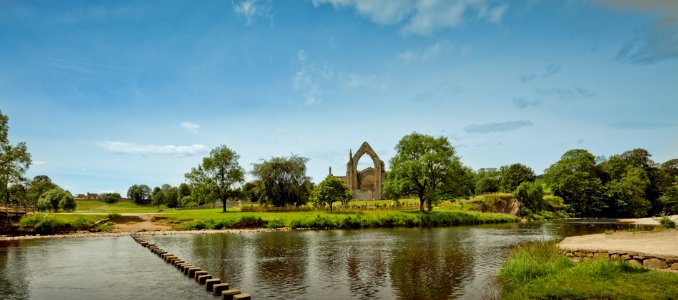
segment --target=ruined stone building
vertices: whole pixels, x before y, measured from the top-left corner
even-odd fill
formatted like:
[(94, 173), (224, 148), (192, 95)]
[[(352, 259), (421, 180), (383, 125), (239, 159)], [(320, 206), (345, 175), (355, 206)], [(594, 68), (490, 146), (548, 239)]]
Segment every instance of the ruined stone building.
[[(351, 149), (349, 152), (349, 159), (346, 165), (346, 176), (334, 176), (330, 167), (329, 173), (336, 178), (341, 179), (353, 193), (353, 198), (360, 200), (383, 199), (383, 188), (386, 176), (385, 164), (367, 142), (363, 143), (353, 156)], [(358, 163), (361, 157), (366, 154), (372, 159), (374, 167), (369, 167), (362, 170), (358, 170)]]

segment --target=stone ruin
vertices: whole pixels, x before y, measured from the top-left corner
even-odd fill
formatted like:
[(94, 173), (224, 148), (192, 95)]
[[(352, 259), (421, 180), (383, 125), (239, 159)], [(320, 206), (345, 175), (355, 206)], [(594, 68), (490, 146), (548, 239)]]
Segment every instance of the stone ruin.
[[(333, 176), (331, 166), (328, 174), (342, 180), (353, 193), (353, 199), (360, 200), (378, 200), (383, 199), (383, 186), (386, 179), (386, 175), (385, 164), (367, 142), (363, 142), (357, 152), (353, 155), (351, 150), (349, 150), (349, 159), (346, 165), (346, 176)], [(363, 155), (369, 155), (373, 162), (374, 166), (362, 170), (358, 170), (358, 162)]]

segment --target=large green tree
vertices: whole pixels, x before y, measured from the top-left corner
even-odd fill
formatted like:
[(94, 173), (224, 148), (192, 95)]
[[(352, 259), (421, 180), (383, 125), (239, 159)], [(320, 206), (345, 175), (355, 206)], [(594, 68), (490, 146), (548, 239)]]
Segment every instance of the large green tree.
[(67, 211), (71, 211), (75, 209), (77, 205), (74, 198), (71, 193), (62, 189), (58, 187), (55, 187), (44, 193), (40, 197), (38, 201), (38, 209), (43, 210), (53, 211), (56, 213), (60, 209)]
[(327, 177), (314, 188), (309, 199), (319, 207), (323, 207), (328, 204), (331, 212), (333, 209), (333, 202), (337, 201), (341, 201), (342, 205), (347, 205), (352, 197), (352, 193), (344, 183), (343, 181), (329, 174)]
[(662, 171), (650, 158), (651, 156), (647, 150), (640, 148), (636, 148), (618, 155), (614, 155), (600, 164), (600, 169), (604, 172), (601, 177), (605, 185), (607, 198), (611, 209), (609, 213), (610, 216), (633, 216), (640, 217), (659, 214), (663, 208), (662, 202), (659, 199), (661, 195), (664, 175)]
[(133, 200), (136, 204), (140, 204), (147, 203), (149, 199), (151, 194), (151, 191), (150, 187), (144, 184), (143, 184), (138, 185), (136, 184), (131, 186), (130, 187), (127, 192), (127, 196), (128, 198)]
[(470, 195), (469, 169), (463, 167), (453, 148), (446, 137), (435, 138), (428, 135), (420, 134), (416, 132), (403, 137), (395, 147), (396, 155), (390, 160), (391, 170), (385, 183), (385, 195), (395, 198), (408, 195), (416, 195), (420, 202), (420, 212), (424, 212), (424, 204), (426, 203), (430, 212), (433, 204), (443, 199)]
[(168, 208), (174, 208), (178, 206), (179, 204), (178, 192), (178, 188), (172, 186), (168, 184), (163, 184), (161, 187), (164, 197), (164, 202)]
[(237, 185), (244, 181), (244, 171), (238, 162), (239, 156), (236, 152), (224, 145), (222, 145), (210, 151), (210, 155), (204, 158), (201, 165), (193, 169), (185, 175), (188, 181), (192, 184), (194, 189), (197, 187), (202, 187), (215, 195), (216, 199), (221, 201), (223, 206), (223, 211), (227, 212), (227, 200), (240, 191)]
[(552, 188), (554, 194), (562, 198), (566, 204), (572, 208), (576, 216), (599, 216), (603, 214), (608, 207), (604, 200), (604, 191), (602, 182), (599, 176), (599, 171), (596, 164), (596, 158), (586, 150), (580, 149), (573, 149), (564, 153), (559, 161), (553, 164), (545, 170), (544, 179), (545, 183)]
[(501, 174), (497, 169), (493, 168), (481, 168), (476, 172), (475, 177), (475, 186), (474, 190), (476, 195), (484, 194), (489, 193), (494, 193), (499, 191), (500, 187)]
[(121, 196), (119, 193), (114, 193), (102, 193), (98, 195), (98, 199), (103, 202), (110, 204), (116, 203), (120, 201), (122, 197)]
[(158, 211), (160, 209), (160, 205), (165, 203), (166, 199), (165, 200), (165, 195), (163, 191), (160, 187), (155, 187), (152, 192), (151, 195), (152, 205), (154, 205), (158, 207)]
[(544, 192), (541, 184), (528, 181), (523, 182), (515, 189), (514, 194), (517, 199), (522, 203), (521, 211), (525, 214), (529, 214), (531, 212), (538, 212), (544, 210), (546, 207), (546, 203), (543, 198), (544, 196)]
[(10, 193), (9, 186), (12, 184), (18, 184), (25, 181), (23, 175), (30, 166), (32, 162), (30, 153), (28, 151), (25, 142), (20, 142), (15, 146), (11, 145), (8, 138), (9, 124), (9, 118), (0, 111), (0, 191), (2, 194), (3, 202), (7, 204), (10, 202)]
[(260, 189), (261, 194), (260, 203), (280, 207), (288, 205), (293, 205), (297, 206), (305, 204), (308, 200), (313, 187), (313, 185), (306, 173), (306, 166), (307, 158), (295, 155), (288, 157), (274, 157), (269, 160), (257, 164), (253, 164), (252, 174), (261, 182)]
[(500, 189), (502, 192), (511, 193), (523, 182), (534, 182), (536, 178), (534, 171), (530, 168), (524, 165), (519, 163), (509, 165), (500, 167)]

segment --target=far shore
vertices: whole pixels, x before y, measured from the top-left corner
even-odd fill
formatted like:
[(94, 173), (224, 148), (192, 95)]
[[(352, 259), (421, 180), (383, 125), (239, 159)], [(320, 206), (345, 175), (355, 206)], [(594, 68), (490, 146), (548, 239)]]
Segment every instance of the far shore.
[[(627, 224), (646, 225), (659, 225), (659, 223), (660, 217), (648, 217), (646, 218), (632, 218), (618, 219), (619, 223)], [(678, 215), (672, 215), (668, 217), (672, 220), (678, 223)]]
[(208, 234), (225, 233), (236, 234), (262, 232), (277, 232), (290, 231), (291, 229), (287, 227), (282, 228), (254, 228), (238, 229), (188, 230), (168, 230), (148, 231), (126, 232), (122, 231), (114, 232), (89, 232), (85, 231), (63, 234), (42, 235), (38, 234), (34, 235), (18, 235), (14, 236), (10, 235), (0, 236), (0, 241), (26, 240), (37, 239), (49, 239), (72, 238), (106, 237), (113, 237), (133, 235), (142, 235), (146, 236), (161, 235), (174, 235), (197, 234)]

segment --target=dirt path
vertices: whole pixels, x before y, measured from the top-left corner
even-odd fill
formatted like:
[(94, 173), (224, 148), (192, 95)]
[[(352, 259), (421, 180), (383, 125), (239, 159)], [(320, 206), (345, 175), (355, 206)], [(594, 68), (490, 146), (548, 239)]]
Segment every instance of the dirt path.
[(151, 214), (138, 214), (133, 216), (130, 215), (122, 216), (122, 220), (119, 221), (114, 218), (114, 228), (113, 232), (137, 232), (160, 231), (169, 231), (173, 229), (170, 226), (161, 224), (155, 222), (155, 216)]
[(607, 251), (609, 252), (618, 251), (628, 251), (637, 252), (660, 256), (678, 256), (678, 230), (667, 230), (656, 232), (617, 232), (610, 234), (596, 234), (568, 237), (558, 244), (560, 249), (567, 250)]

